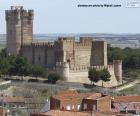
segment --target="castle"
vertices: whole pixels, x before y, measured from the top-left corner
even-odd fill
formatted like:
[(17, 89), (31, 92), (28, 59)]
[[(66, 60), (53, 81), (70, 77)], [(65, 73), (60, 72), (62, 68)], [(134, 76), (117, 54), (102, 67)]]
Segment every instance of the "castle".
[[(26, 58), (27, 58), (28, 62), (35, 65), (39, 65), (45, 67), (47, 71), (47, 73), (52, 72), (56, 72), (62, 76), (65, 81), (70, 82), (90, 83), (89, 79), (88, 78), (88, 72), (89, 68), (94, 67), (99, 70), (102, 69), (107, 68), (111, 74), (111, 78), (110, 82), (106, 82), (105, 81), (104, 86), (108, 87), (115, 86), (121, 83), (122, 83), (122, 61), (118, 60), (115, 60), (112, 65), (108, 65), (107, 58), (107, 43), (103, 41), (96, 41), (91, 37), (81, 37), (80, 36), (79, 41), (76, 41), (75, 37), (59, 37), (56, 41), (52, 42), (37, 42), (33, 41), (33, 25), (34, 11), (32, 10), (26, 10), (21, 6), (11, 6), (11, 10), (6, 10), (6, 12), (7, 36), (7, 53), (10, 55), (20, 55)], [(98, 82), (97, 85), (101, 85), (101, 82)]]

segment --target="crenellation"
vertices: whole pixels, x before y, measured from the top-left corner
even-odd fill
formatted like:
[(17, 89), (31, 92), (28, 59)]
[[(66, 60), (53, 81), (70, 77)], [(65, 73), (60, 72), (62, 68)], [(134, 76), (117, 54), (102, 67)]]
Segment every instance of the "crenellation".
[(21, 46), (31, 46), (31, 45), (35, 47), (35, 48), (38, 47), (42, 47), (53, 48), (54, 47), (54, 43), (48, 42), (32, 42), (31, 44), (29, 43), (25, 43)]
[(76, 65), (72, 65), (74, 66), (70, 66), (70, 71), (86, 71), (90, 68), (89, 67), (85, 65), (80, 65), (82, 66), (78, 65), (80, 66)]
[(92, 70), (94, 68), (98, 70), (108, 69), (109, 70), (114, 70), (114, 65), (109, 65), (105, 66), (101, 65), (103, 66), (100, 65), (96, 65), (98, 66), (91, 66)]
[(91, 45), (93, 44), (89, 43), (85, 43), (75, 42), (75, 49), (79, 49), (77, 50), (82, 49), (86, 49), (84, 50), (89, 49), (87, 50), (91, 49), (92, 46)]
[(58, 37), (58, 41), (67, 42), (71, 42), (75, 41), (75, 37)]
[(28, 62), (34, 64), (32, 65), (37, 65), (45, 67), (48, 71), (53, 69), (53, 71), (61, 75), (65, 81), (71, 82), (90, 83), (89, 79), (88, 78), (88, 74), (89, 68), (96, 68), (97, 70), (108, 69), (111, 75), (111, 80), (110, 82), (115, 79), (114, 85), (111, 86), (115, 86), (117, 82), (121, 82), (122, 80), (122, 61), (114, 61), (114, 64), (110, 65), (108, 65), (107, 58), (107, 43), (103, 41), (94, 41), (94, 37), (80, 37), (78, 42), (77, 37), (58, 37), (58, 39), (53, 42), (39, 42), (33, 41), (33, 25), (34, 11), (32, 10), (26, 10), (21, 6), (11, 6), (11, 10), (6, 10), (5, 12), (6, 16), (7, 32), (7, 53), (13, 55), (20, 55), (26, 58), (27, 58)]

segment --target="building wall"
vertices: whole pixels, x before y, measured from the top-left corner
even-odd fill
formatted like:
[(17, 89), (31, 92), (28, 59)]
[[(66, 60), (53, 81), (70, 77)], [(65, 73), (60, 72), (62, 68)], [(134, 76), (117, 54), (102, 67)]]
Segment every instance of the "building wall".
[[(10, 10), (6, 10), (5, 14), (6, 14), (7, 36), (7, 51), (8, 55), (19, 55), (20, 52), (22, 56), (26, 57), (30, 64), (31, 63), (37, 65), (44, 66), (48, 68), (52, 68), (56, 67), (56, 73), (58, 68), (56, 66), (57, 62), (61, 62), (63, 63), (67, 62), (71, 66), (76, 68), (76, 70), (69, 67), (71, 69), (67, 69), (67, 67), (63, 67), (63, 65), (59, 70), (59, 71), (63, 77), (65, 77), (66, 81), (71, 82), (90, 83), (88, 78), (88, 70), (83, 69), (83, 67), (98, 66), (107, 66), (107, 43), (103, 41), (91, 41), (94, 39), (91, 37), (80, 37), (80, 40), (78, 41), (75, 40), (75, 37), (61, 37), (53, 43), (45, 42), (41, 43), (35, 42), (32, 41), (33, 37), (33, 18), (34, 14), (33, 10), (24, 10), (22, 6), (18, 7), (17, 5), (16, 7), (12, 6)], [(122, 67), (121, 63), (117, 62), (119, 63), (115, 63), (115, 71), (113, 70), (109, 70), (112, 76), (111, 77), (111, 81), (103, 84), (106, 86), (113, 86), (117, 85), (118, 80), (121, 84), (122, 78), (122, 71), (121, 67)], [(102, 81), (96, 84), (101, 85)], [(116, 79), (117, 76), (117, 81)]]
[(66, 81), (70, 82), (74, 82), (85, 83), (91, 83), (88, 78), (88, 71), (76, 71), (78, 72), (74, 71), (70, 71), (68, 80)]
[(39, 65), (44, 66), (45, 64), (45, 46), (35, 46), (34, 49), (34, 63), (35, 65)]
[(109, 96), (105, 96), (107, 97), (99, 97), (99, 100), (98, 98), (92, 99), (84, 99), (82, 103), (82, 109), (83, 111), (87, 111), (102, 112), (110, 112), (111, 110), (111, 100)]
[(75, 64), (78, 65), (85, 65), (90, 66), (91, 54), (91, 48), (89, 45), (88, 47), (84, 49), (84, 46), (83, 48), (81, 47), (77, 47), (75, 51)]
[(55, 54), (56, 56), (55, 51), (53, 47), (52, 48), (48, 48), (47, 51), (47, 58), (46, 56), (47, 60), (46, 63), (47, 61), (47, 67), (51, 67), (51, 68), (55, 67), (56, 63), (56, 58)]
[(6, 29), (7, 33), (7, 37), (6, 35), (7, 43), (7, 53), (10, 55), (17, 55), (19, 53), (21, 45), (21, 25), (20, 16), (20, 12), (16, 11), (17, 10), (12, 10), (12, 7), (11, 10), (7, 10), (6, 13), (6, 19), (7, 31)]
[(51, 110), (57, 110), (55, 109), (66, 110), (70, 110), (79, 111), (81, 106), (82, 100), (83, 99), (74, 98), (70, 99), (66, 99), (62, 100), (61, 101), (52, 97), (51, 97), (50, 101), (51, 99), (50, 103), (51, 101)]
[[(95, 85), (107, 87), (117, 86), (118, 84), (118, 82), (114, 73), (114, 65), (108, 65), (108, 71), (109, 71), (111, 76), (111, 80), (107, 82), (104, 82), (100, 81), (96, 83), (95, 84)], [(97, 67), (96, 66), (96, 68), (97, 68)], [(99, 68), (99, 67), (98, 66), (98, 68)]]
[(99, 97), (99, 101), (97, 98), (97, 111), (100, 112), (107, 112), (111, 111), (111, 100), (109, 96), (105, 97), (104, 97), (100, 99)]
[(33, 48), (30, 44), (29, 46), (27, 45), (23, 46), (22, 47), (21, 52), (22, 56), (26, 58), (28, 62), (32, 64), (33, 62), (33, 52), (34, 54)]
[[(96, 100), (88, 99), (84, 99), (82, 103), (82, 110), (85, 111), (93, 111), (93, 108), (96, 112), (97, 110), (97, 101)], [(87, 107), (85, 109), (85, 104)], [(95, 106), (95, 108), (92, 107)]]
[(21, 32), (22, 36), (21, 34), (22, 38), (22, 44), (26, 44), (27, 43), (28, 44), (32, 42), (33, 38), (33, 18), (34, 14), (33, 10), (27, 10), (29, 11), (24, 10), (22, 11), (21, 26)]
[(92, 66), (107, 66), (107, 43), (103, 41), (93, 41), (92, 46)]
[(5, 15), (6, 13), (6, 17), (7, 33), (7, 53), (10, 55), (17, 55), (19, 54), (21, 49), (21, 45), (24, 43), (30, 43), (32, 42), (33, 34), (33, 10), (28, 10), (30, 11), (24, 10), (22, 6), (11, 6), (11, 9), (10, 10), (6, 10)]
[(55, 110), (60, 109), (60, 101), (52, 97), (50, 97), (50, 104), (51, 102), (50, 107), (51, 110)]
[[(75, 66), (71, 67), (67, 70), (70, 70), (66, 72), (70, 74), (66, 74), (69, 76), (65, 78), (67, 78), (67, 82), (73, 82), (86, 83), (91, 84), (91, 82), (88, 77), (88, 73), (89, 67), (85, 66)], [(114, 72), (114, 66), (112, 65), (108, 65), (107, 67), (103, 66), (95, 66), (94, 68), (98, 69), (96, 70), (101, 70), (105, 68), (108, 68), (108, 70), (110, 73), (111, 77), (109, 82), (104, 82), (100, 81), (96, 83), (94, 83), (95, 85), (102, 86), (102, 83), (104, 87), (109, 87), (116, 86), (118, 85), (118, 81), (116, 79)], [(60, 71), (59, 70), (58, 75), (59, 73), (60, 72), (61, 74), (64, 70), (63, 69), (63, 67), (60, 67), (58, 68), (62, 70)]]
[[(66, 50), (69, 48), (65, 48), (68, 46), (63, 45), (64, 43), (59, 44), (63, 46), (64, 47), (57, 46), (59, 45), (58, 42), (56, 46), (56, 44), (49, 45), (51, 44), (45, 43), (34, 43), (27, 47), (23, 47), (23, 56), (24, 56), (30, 61), (28, 62), (33, 62), (33, 64), (42, 66), (46, 66), (48, 68), (55, 68), (56, 72), (61, 75), (64, 79), (65, 81), (70, 82), (88, 83), (89, 84), (91, 83), (89, 79), (88, 78), (88, 71), (91, 64), (90, 63), (90, 59), (92, 58), (91, 51), (91, 47), (89, 43), (83, 47), (83, 44), (81, 47), (81, 43), (78, 43), (78, 47), (74, 46), (76, 47), (74, 50), (74, 59), (71, 58), (73, 58), (73, 54), (71, 50)], [(98, 53), (102, 59), (98, 58), (98, 54), (97, 57), (97, 64), (101, 64), (94, 67), (100, 70), (105, 68), (109, 68), (108, 69), (111, 75), (111, 79), (109, 82), (105, 82), (99, 81), (98, 83), (94, 83), (97, 85), (107, 87), (117, 86), (118, 84), (115, 73), (113, 65), (105, 65), (107, 62), (107, 60), (105, 64), (104, 60), (107, 58), (102, 58), (104, 54), (103, 50), (102, 49), (102, 54)], [(101, 41), (101, 49), (104, 45)], [(70, 56), (67, 55), (71, 52), (72, 55)], [(60, 62), (59, 66), (57, 66), (57, 62)], [(67, 61), (69, 57), (70, 62), (67, 62)], [(69, 66), (64, 66), (65, 63)], [(98, 51), (100, 50), (96, 50), (95, 54)], [(73, 42), (71, 41), (70, 41), (71, 44)], [(69, 43), (69, 41), (67, 42)], [(65, 60), (66, 62), (64, 62)], [(49, 73), (48, 71), (47, 73)], [(115, 66), (116, 68), (116, 65)]]

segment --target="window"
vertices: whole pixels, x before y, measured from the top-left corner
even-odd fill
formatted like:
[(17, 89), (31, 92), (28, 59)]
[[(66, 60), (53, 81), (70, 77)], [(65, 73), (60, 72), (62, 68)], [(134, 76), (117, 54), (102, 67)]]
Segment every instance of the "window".
[(96, 112), (97, 108), (96, 110), (96, 105), (93, 105), (93, 111)]
[(24, 105), (19, 105), (19, 108), (24, 108)]
[(85, 102), (84, 104), (84, 110), (88, 109), (87, 108), (87, 104)]
[(73, 111), (75, 108), (75, 106), (73, 104), (72, 107)]
[(71, 110), (71, 106), (69, 105), (67, 105), (66, 108), (66, 110)]
[(38, 56), (38, 60), (39, 62), (41, 58), (39, 57), (41, 56)]
[(8, 106), (6, 105), (8, 104), (4, 103), (4, 107)]
[(16, 105), (12, 104), (11, 105), (12, 108), (16, 108)]
[(77, 105), (77, 109), (80, 110), (80, 105)]

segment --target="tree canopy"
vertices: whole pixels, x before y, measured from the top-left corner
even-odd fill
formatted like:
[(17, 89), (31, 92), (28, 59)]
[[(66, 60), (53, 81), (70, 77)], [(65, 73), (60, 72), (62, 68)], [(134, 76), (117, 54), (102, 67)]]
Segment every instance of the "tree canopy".
[(9, 55), (11, 56), (6, 55), (6, 50), (4, 49), (3, 48), (0, 52), (0, 74), (3, 75), (20, 76), (29, 76), (31, 75), (36, 77), (40, 76), (44, 76), (45, 72), (45, 69), (44, 68), (32, 65), (27, 62), (26, 58), (24, 58), (20, 56), (14, 57), (16, 56)]
[(48, 75), (48, 82), (52, 83), (56, 83), (57, 81), (61, 79), (61, 77), (56, 73), (52, 73)]
[(122, 60), (123, 62), (123, 68), (140, 68), (140, 48), (135, 49), (129, 48), (128, 47), (123, 49), (119, 48), (115, 47), (117, 48), (111, 47), (108, 45), (108, 61), (111, 62), (114, 60)]
[(97, 70), (94, 68), (92, 69), (90, 69), (88, 75), (89, 80), (94, 84), (95, 83), (96, 83), (101, 80), (105, 82), (110, 81), (110, 78), (111, 76), (108, 70), (109, 69)]

